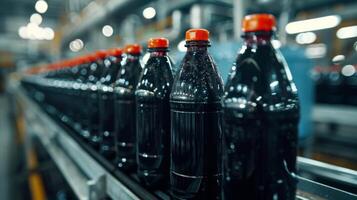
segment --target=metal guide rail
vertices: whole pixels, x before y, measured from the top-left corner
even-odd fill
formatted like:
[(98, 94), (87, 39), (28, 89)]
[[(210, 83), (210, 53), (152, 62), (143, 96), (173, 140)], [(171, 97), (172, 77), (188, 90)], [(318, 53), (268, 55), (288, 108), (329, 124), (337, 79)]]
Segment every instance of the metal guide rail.
[(328, 123), (334, 123), (342, 125), (351, 126), (357, 126), (357, 121), (356, 123), (357, 115), (357, 106), (340, 105), (318, 104), (314, 106), (312, 114), (313, 119), (315, 122)]
[[(22, 87), (18, 86), (16, 89), (16, 95), (26, 110), (25, 114), (26, 118), (27, 131), (38, 136), (41, 141), (56, 164), (79, 199), (84, 200), (101, 199), (105, 197), (109, 197), (114, 200), (119, 199), (127, 199), (131, 200), (144, 199), (170, 199), (166, 191), (150, 191), (142, 187), (136, 179), (134, 175), (128, 175), (124, 174), (118, 170), (109, 162), (102, 158), (99, 154), (84, 143), (80, 139), (71, 129), (63, 125), (57, 123), (45, 112), (41, 109), (39, 105), (29, 98)], [(298, 176), (299, 181), (298, 186), (297, 199), (306, 200), (310, 199), (327, 200), (336, 200), (340, 199), (347, 200), (352, 199), (356, 200), (357, 196), (353, 194), (309, 180), (305, 178)], [(335, 174), (336, 169), (340, 174), (346, 172), (343, 168), (335, 167), (309, 159), (298, 157), (298, 165), (304, 171), (314, 171), (318, 170), (323, 173)], [(357, 173), (351, 170), (347, 170), (348, 180), (354, 182), (357, 178)]]

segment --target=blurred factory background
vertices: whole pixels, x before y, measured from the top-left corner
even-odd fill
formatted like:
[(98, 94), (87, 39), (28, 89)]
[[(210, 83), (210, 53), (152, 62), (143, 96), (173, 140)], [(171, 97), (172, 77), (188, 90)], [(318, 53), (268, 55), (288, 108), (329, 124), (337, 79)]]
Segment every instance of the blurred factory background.
[[(17, 148), (23, 142), (21, 117), (11, 91), (8, 87), (10, 78), (16, 77), (16, 72), (20, 72), (32, 67), (88, 53), (100, 49), (107, 49), (113, 47), (121, 47), (126, 44), (135, 42), (145, 45), (149, 38), (155, 36), (163, 36), (170, 39), (170, 53), (177, 67), (185, 51), (184, 42), (184, 32), (190, 28), (205, 28), (210, 30), (212, 46), (210, 50), (225, 81), (241, 44), (241, 20), (245, 14), (265, 12), (273, 14), (278, 20), (277, 40), (273, 40), (275, 48), (279, 48), (287, 60), (298, 88), (302, 111), (302, 118), (300, 124), (300, 155), (346, 168), (357, 170), (357, 5), (357, 1), (351, 0), (177, 0), (0, 0), (0, 147), (0, 179), (9, 179), (12, 184), (27, 183), (27, 174), (22, 173), (24, 168), (34, 166), (21, 159), (25, 147)], [(53, 198), (47, 196), (48, 199), (71, 199), (72, 194), (62, 179), (52, 174), (47, 176), (47, 182), (63, 186), (60, 191), (53, 189)], [(26, 199), (31, 194), (31, 187), (24, 186), (24, 194), (18, 194), (11, 184), (2, 183), (0, 180), (0, 194), (11, 191), (5, 199)], [(37, 172), (45, 175), (47, 170), (58, 170), (51, 160), (48, 164)], [(49, 160), (44, 152), (41, 159)], [(45, 194), (37, 192), (40, 197)], [(17, 174), (13, 179), (11, 174)], [(39, 181), (36, 177), (33, 182)]]

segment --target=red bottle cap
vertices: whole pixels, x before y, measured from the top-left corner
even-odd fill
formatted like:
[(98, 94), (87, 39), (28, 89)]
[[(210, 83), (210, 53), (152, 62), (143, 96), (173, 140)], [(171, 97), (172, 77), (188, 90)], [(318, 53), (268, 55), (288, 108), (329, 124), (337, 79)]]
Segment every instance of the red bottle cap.
[(86, 57), (89, 61), (90, 62), (95, 62), (97, 59), (96, 55), (92, 54), (88, 54)]
[(130, 45), (126, 45), (124, 49), (124, 53), (131, 54), (140, 54), (142, 50), (142, 47), (138, 44), (128, 44)]
[(70, 67), (71, 62), (70, 64), (71, 61), (67, 59), (65, 60), (63, 60), (59, 63), (61, 63), (59, 67), (60, 69)]
[(83, 56), (79, 56), (78, 58), (77, 56), (78, 64), (78, 65), (86, 63), (88, 60)]
[(106, 58), (108, 54), (107, 51), (103, 50), (99, 50), (95, 52), (95, 56), (100, 59), (105, 59)]
[(209, 31), (205, 29), (188, 29), (190, 30), (186, 31), (186, 41), (208, 41), (209, 39)]
[(109, 54), (112, 56), (121, 56), (123, 52), (124, 51), (120, 48), (114, 48), (109, 50)]
[(270, 14), (251, 14), (253, 15), (248, 15), (244, 17), (242, 24), (242, 31), (245, 32), (265, 31), (272, 31), (276, 29), (276, 21), (274, 16)]
[(73, 61), (74, 65), (74, 66), (78, 66), (78, 65), (82, 64), (82, 60), (81, 57), (77, 57), (73, 59), (75, 60)]
[(148, 48), (168, 48), (169, 46), (169, 40), (165, 38), (152, 38), (148, 40)]

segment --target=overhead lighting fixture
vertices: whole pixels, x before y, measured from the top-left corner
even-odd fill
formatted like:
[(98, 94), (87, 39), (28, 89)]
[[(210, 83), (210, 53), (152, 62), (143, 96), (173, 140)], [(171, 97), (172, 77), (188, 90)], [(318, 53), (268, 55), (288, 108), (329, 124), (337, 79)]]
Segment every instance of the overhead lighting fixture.
[(55, 34), (53, 30), (54, 29), (52, 29), (48, 27), (47, 27), (43, 29), (43, 36), (45, 40), (53, 40), (55, 36)]
[(71, 41), (69, 45), (70, 50), (74, 52), (78, 52), (80, 50), (84, 47), (84, 44), (82, 40), (80, 39), (76, 39), (72, 41)]
[(182, 52), (186, 52), (187, 51), (187, 47), (185, 47), (185, 42), (186, 44), (185, 40), (183, 40), (179, 42), (177, 46), (178, 50), (178, 51)]
[(357, 25), (353, 26), (344, 27), (340, 28), (336, 33), (336, 36), (340, 39), (344, 39), (357, 37)]
[(37, 12), (41, 13), (41, 14), (46, 12), (48, 8), (48, 5), (46, 1), (42, 0), (38, 0), (35, 4), (35, 8)]
[(326, 55), (327, 49), (326, 44), (322, 43), (318, 43), (320, 44), (312, 44), (307, 46), (305, 52), (306, 57), (313, 59), (320, 58), (324, 57)]
[(356, 72), (356, 70), (354, 66), (352, 65), (346, 65), (342, 68), (341, 72), (343, 75), (348, 77), (354, 75)]
[(142, 13), (144, 17), (144, 18), (148, 19), (152, 19), (153, 18), (156, 16), (156, 10), (152, 7), (148, 7), (144, 9)]
[(27, 39), (28, 37), (28, 35), (27, 30), (25, 26), (21, 26), (18, 30), (18, 32), (19, 36), (23, 39)]
[(337, 55), (332, 58), (332, 62), (337, 63), (337, 62), (341, 62), (345, 60), (345, 56), (343, 55)]
[(298, 44), (310, 44), (314, 42), (315, 42), (315, 41), (317, 37), (315, 33), (311, 32), (304, 32), (306, 33), (301, 33), (297, 34), (295, 39)]
[(40, 40), (41, 38), (40, 39), (41, 30), (39, 26), (36, 24), (31, 22), (29, 23), (28, 23), (26, 27), (28, 35), (28, 39), (33, 40)]
[(48, 27), (41, 27), (36, 24), (32, 22), (31, 22), (26, 25), (28, 26), (23, 26), (19, 28), (18, 32), (19, 36), (23, 39), (38, 40), (53, 40), (55, 35), (54, 30)]
[(106, 26), (103, 26), (102, 30), (102, 34), (106, 37), (111, 37), (112, 36), (114, 31), (112, 27), (113, 26), (108, 25), (104, 25)]
[(34, 23), (38, 25), (40, 25), (42, 22), (42, 16), (40, 14), (36, 13), (35, 13), (33, 14), (32, 14), (30, 18), (30, 22)]
[(271, 0), (258, 0), (258, 3), (264, 4), (269, 3), (271, 3)]
[(304, 32), (313, 31), (331, 28), (335, 27), (340, 24), (342, 18), (338, 15), (329, 15), (331, 16), (327, 16), (316, 18), (304, 20), (299, 21), (291, 22), (286, 25), (285, 29), (288, 34), (294, 34)]

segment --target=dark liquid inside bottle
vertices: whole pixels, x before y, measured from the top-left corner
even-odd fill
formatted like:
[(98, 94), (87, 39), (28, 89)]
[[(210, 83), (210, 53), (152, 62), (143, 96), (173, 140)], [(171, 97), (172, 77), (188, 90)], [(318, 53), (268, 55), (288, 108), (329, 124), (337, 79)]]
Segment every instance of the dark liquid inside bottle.
[(101, 81), (101, 85), (98, 92), (99, 98), (99, 129), (101, 138), (100, 147), (100, 153), (104, 156), (109, 159), (114, 159), (115, 155), (115, 148), (114, 127), (114, 123), (115, 119), (114, 112), (114, 99), (113, 84), (117, 77), (120, 66), (121, 57), (111, 57), (113, 56), (107, 58), (104, 62), (106, 67), (106, 69), (102, 76)]
[(273, 32), (249, 32), (244, 35), (245, 43), (232, 69), (225, 88), (224, 111), (225, 156), (224, 169), (225, 173), (224, 186), (225, 199), (235, 199), (239, 197), (263, 200), (277, 199), (290, 200), (295, 199), (295, 193), (297, 181), (295, 177), (296, 170), (297, 140), (299, 113), (299, 108), (296, 88), (292, 80), (290, 72), (283, 58), (272, 46), (270, 40)]
[(117, 166), (118, 167), (124, 170), (133, 170), (135, 166), (135, 152), (136, 134), (135, 113), (136, 109), (135, 104), (135, 88), (141, 72), (142, 68), (139, 60), (140, 54), (127, 54), (123, 64), (118, 74), (118, 78), (115, 83), (114, 90), (115, 100), (114, 107), (115, 121), (114, 123), (117, 153), (115, 161)]
[[(78, 87), (76, 94), (76, 98), (78, 102), (76, 116), (76, 121), (81, 125), (78, 129), (79, 132), (82, 137), (87, 138), (88, 138), (88, 132), (90, 123), (89, 120), (89, 108), (88, 110), (85, 103), (87, 100), (86, 92), (87, 88), (87, 81), (89, 73), (89, 63), (83, 63), (77, 67), (77, 71), (75, 75), (76, 79), (76, 83), (77, 81), (79, 89)], [(83, 131), (86, 130), (87, 132)]]
[(153, 48), (148, 50), (151, 52), (150, 57), (145, 66), (143, 74), (138, 84), (135, 95), (136, 95), (136, 106), (137, 110), (136, 114), (137, 140), (137, 153), (138, 175), (143, 183), (150, 187), (154, 187), (160, 184), (166, 186), (168, 182), (169, 166), (170, 123), (170, 109), (169, 98), (173, 81), (171, 61), (167, 55), (167, 48), (162, 49), (158, 48)]
[(89, 74), (87, 82), (87, 88), (86, 93), (88, 98), (86, 102), (89, 116), (89, 142), (95, 149), (99, 148), (100, 141), (99, 122), (99, 109), (98, 105), (99, 101), (98, 89), (100, 85), (100, 79), (104, 69), (104, 64), (102, 60), (97, 60), (97, 61), (90, 64), (89, 69)]
[(188, 50), (181, 64), (181, 69), (176, 78), (173, 87), (170, 99), (171, 111), (171, 148), (170, 179), (172, 195), (176, 198), (181, 199), (218, 199), (220, 195), (222, 142), (222, 126), (221, 128), (222, 109), (220, 100), (223, 93), (223, 84), (221, 78), (217, 73), (217, 69), (212, 59), (207, 52), (208, 41), (192, 41), (187, 42)]

